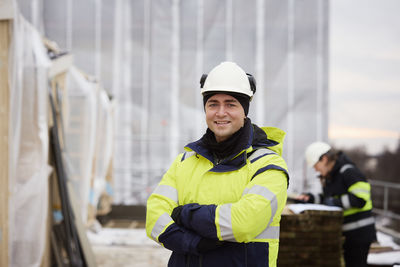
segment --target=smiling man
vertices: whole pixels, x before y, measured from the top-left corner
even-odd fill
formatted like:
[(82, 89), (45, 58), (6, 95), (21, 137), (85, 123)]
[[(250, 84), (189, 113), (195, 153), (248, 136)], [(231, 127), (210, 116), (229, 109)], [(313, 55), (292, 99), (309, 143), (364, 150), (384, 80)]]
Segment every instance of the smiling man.
[(250, 102), (256, 90), (255, 80), (250, 74), (246, 74), (238, 65), (232, 62), (223, 62), (211, 70), (208, 75), (203, 75), (200, 81), (206, 120), (208, 128), (202, 138), (187, 145), (184, 152), (177, 156), (172, 165), (148, 200), (147, 205), (146, 232), (149, 237), (172, 251), (168, 266), (276, 266), (279, 242), (279, 228), (282, 211), (286, 203), (288, 181), (289, 177), (286, 165), (281, 156), (284, 134), (280, 129), (269, 127), (260, 128), (252, 123), (247, 116)]
[(230, 137), (241, 128), (242, 128), (244, 124), (245, 118), (244, 110), (241, 106), (240, 102), (234, 97), (230, 95), (226, 94), (215, 94), (210, 97), (205, 104), (206, 116), (206, 121), (209, 128), (214, 134), (217, 142), (221, 142), (226, 140)]

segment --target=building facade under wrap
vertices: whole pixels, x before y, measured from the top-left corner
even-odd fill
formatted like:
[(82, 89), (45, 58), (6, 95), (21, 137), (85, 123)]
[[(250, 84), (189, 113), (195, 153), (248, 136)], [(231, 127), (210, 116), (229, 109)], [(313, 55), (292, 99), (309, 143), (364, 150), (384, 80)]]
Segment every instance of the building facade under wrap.
[(250, 107), (249, 117), (260, 126), (273, 126), (281, 128), (287, 133), (284, 146), (284, 157), (287, 161), (291, 177), (289, 191), (301, 192), (310, 186), (309, 170), (305, 169), (303, 153), (306, 146), (315, 140), (328, 140), (328, 65), (329, 1), (321, 0), (298, 1), (292, 0), (275, 1), (271, 0), (118, 0), (114, 1), (98, 0), (87, 1), (69, 0), (60, 1), (44, 0), (18, 0), (19, 8), (26, 18), (48, 38), (56, 42), (61, 49), (72, 52), (76, 66), (97, 78), (116, 101), (116, 112), (114, 161), (114, 204), (143, 204), (176, 155), (182, 151), (185, 144), (199, 138), (204, 134), (206, 127), (199, 84), (201, 75), (210, 71), (212, 67), (225, 60), (235, 61), (257, 79), (257, 91)]

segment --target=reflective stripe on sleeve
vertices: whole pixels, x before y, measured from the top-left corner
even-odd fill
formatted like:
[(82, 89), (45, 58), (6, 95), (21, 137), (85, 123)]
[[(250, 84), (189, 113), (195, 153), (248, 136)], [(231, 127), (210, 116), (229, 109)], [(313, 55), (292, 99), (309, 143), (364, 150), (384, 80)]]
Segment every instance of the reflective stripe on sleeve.
[(269, 223), (268, 221), (268, 226), (271, 223), (278, 209), (278, 205), (275, 194), (265, 187), (258, 185), (254, 185), (254, 186), (250, 188), (246, 188), (243, 193), (243, 195), (248, 194), (256, 194), (261, 196), (268, 200), (270, 202), (271, 210), (271, 215)]
[(158, 185), (154, 191), (153, 194), (158, 194), (166, 197), (172, 200), (177, 203), (178, 203), (178, 194), (177, 189), (171, 186), (165, 185)]
[(166, 212), (159, 217), (152, 230), (151, 235), (152, 239), (158, 242), (158, 237), (162, 232), (165, 227), (172, 221), (172, 219)]
[(348, 231), (353, 230), (364, 227), (368, 225), (370, 225), (375, 223), (375, 221), (373, 217), (369, 217), (364, 219), (363, 219), (353, 222), (344, 224), (342, 227), (343, 232), (344, 231)]
[(231, 209), (232, 203), (227, 203), (229, 204), (224, 204), (220, 206), (219, 211), (219, 223), (221, 234), (222, 239), (226, 241), (232, 241), (236, 242), (236, 240), (233, 234), (232, 228), (231, 215)]
[[(250, 188), (246, 188), (243, 193), (243, 196), (247, 194), (255, 194), (260, 196), (264, 198), (270, 202), (271, 210), (271, 216), (267, 226), (264, 231), (257, 236), (256, 239), (279, 239), (279, 226), (270, 226), (271, 223), (278, 209), (278, 205), (277, 200), (275, 194), (268, 189), (259, 185), (255, 185)], [(231, 211), (232, 203), (220, 205), (219, 212), (219, 227), (221, 232), (221, 236), (223, 240), (237, 242), (234, 236), (232, 228)]]
[(278, 226), (268, 226), (265, 230), (256, 237), (256, 239), (279, 239), (280, 229), (280, 227)]
[(349, 209), (351, 206), (350, 202), (349, 195), (345, 194), (346, 195), (342, 195), (341, 198), (342, 205), (344, 209)]
[(346, 164), (341, 167), (339, 172), (342, 173), (344, 173), (347, 169), (352, 168), (353, 168), (353, 165), (351, 164)]
[(370, 194), (370, 190), (364, 189), (353, 189), (349, 191), (351, 192), (351, 193), (355, 195), (359, 193), (361, 193)]

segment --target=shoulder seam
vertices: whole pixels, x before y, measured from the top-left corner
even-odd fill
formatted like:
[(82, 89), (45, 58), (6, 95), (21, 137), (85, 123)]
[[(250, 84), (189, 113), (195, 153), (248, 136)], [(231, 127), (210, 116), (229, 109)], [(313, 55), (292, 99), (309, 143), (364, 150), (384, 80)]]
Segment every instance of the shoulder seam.
[(192, 151), (187, 151), (183, 153), (181, 160), (181, 162), (190, 157), (196, 154), (196, 152)]

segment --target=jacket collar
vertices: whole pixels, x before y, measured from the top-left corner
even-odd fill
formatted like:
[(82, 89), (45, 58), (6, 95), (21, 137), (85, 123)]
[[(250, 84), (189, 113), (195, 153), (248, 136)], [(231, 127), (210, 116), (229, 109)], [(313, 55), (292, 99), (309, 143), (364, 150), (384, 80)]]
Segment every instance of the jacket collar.
[(346, 164), (350, 164), (354, 165), (354, 163), (348, 158), (346, 154), (345, 154), (341, 151), (339, 151), (338, 154), (338, 158), (337, 158), (335, 163), (332, 169), (329, 174), (331, 176), (329, 177), (334, 177), (340, 170), (342, 166)]
[[(268, 138), (266, 129), (272, 129), (279, 130), (281, 135), (283, 133), (282, 140), (283, 141), (284, 134), (281, 130), (273, 127), (267, 128), (259, 128), (257, 125), (249, 123), (246, 129), (247, 135), (246, 133), (247, 142), (244, 149), (238, 153), (235, 154), (228, 157), (218, 164), (214, 164), (214, 166), (210, 171), (217, 172), (225, 172), (237, 170), (243, 167), (246, 163), (247, 157), (247, 153), (255, 149), (263, 147), (267, 147), (274, 151), (274, 147), (281, 145), (277, 140), (273, 140)], [(185, 146), (185, 150), (189, 151), (193, 151), (207, 159), (211, 162), (214, 163), (214, 158), (212, 154), (208, 149), (203, 146), (201, 139), (200, 139)]]
[[(239, 160), (236, 158), (241, 158), (240, 155), (247, 154), (242, 152), (247, 150), (251, 145), (253, 138), (253, 128), (251, 123), (247, 123), (249, 124), (245, 124), (245, 133), (244, 135), (247, 140), (244, 146), (244, 149), (235, 154), (231, 155), (226, 158), (221, 162), (213, 168), (217, 167), (223, 169), (223, 171), (232, 171), (231, 167), (227, 168), (223, 167), (218, 167), (225, 165), (231, 166), (231, 162), (235, 166), (239, 167), (239, 168), (243, 166), (241, 163), (243, 160)], [(205, 147), (201, 139), (196, 141), (188, 144), (185, 147), (186, 150), (191, 150), (202, 156), (206, 158), (213, 163), (215, 162), (212, 152)], [(244, 158), (244, 165), (246, 162), (246, 158)]]

